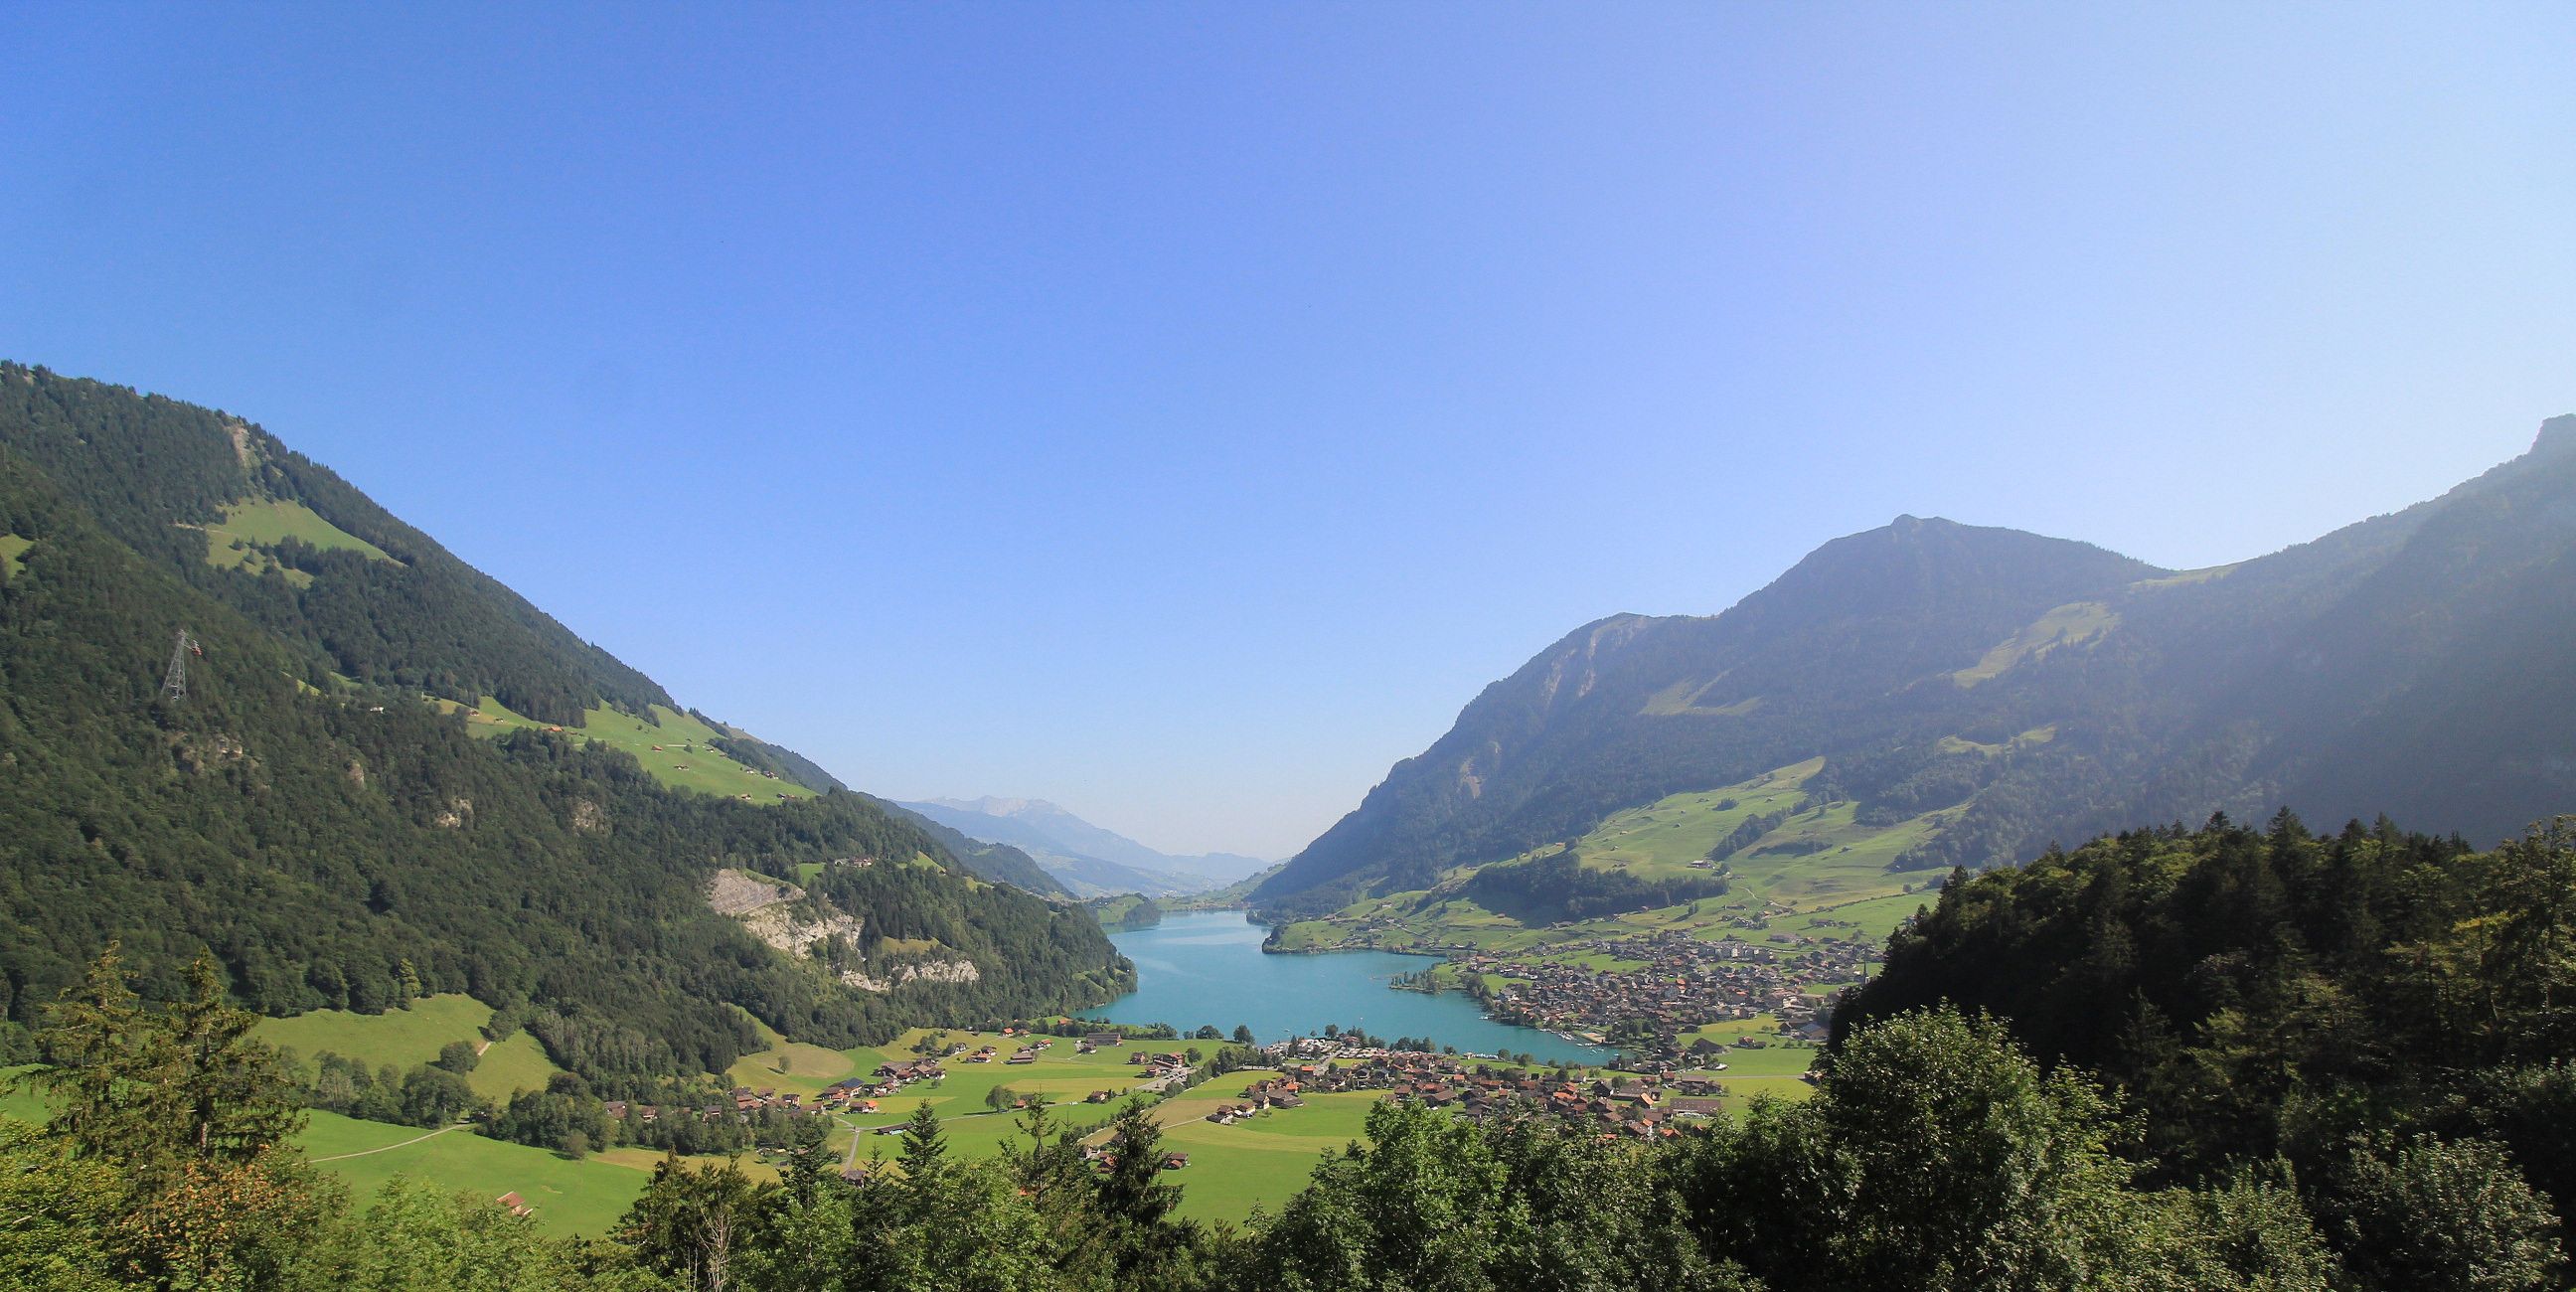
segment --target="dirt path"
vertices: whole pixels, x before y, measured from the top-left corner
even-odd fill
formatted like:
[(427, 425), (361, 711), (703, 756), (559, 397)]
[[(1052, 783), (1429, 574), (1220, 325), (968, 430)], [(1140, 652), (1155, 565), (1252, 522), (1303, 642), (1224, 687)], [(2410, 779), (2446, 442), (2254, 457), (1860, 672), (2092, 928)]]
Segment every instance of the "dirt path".
[(471, 1123), (459, 1123), (432, 1131), (412, 1139), (371, 1149), (326, 1157), (312, 1158), (307, 1160), (318, 1164), (369, 1155), (406, 1147), (458, 1130), (467, 1128)]

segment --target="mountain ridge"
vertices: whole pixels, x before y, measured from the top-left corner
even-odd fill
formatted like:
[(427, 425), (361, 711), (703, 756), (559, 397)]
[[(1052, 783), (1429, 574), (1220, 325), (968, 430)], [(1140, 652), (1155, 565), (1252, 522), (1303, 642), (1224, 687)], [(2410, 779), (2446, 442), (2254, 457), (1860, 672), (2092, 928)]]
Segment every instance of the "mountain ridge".
[(903, 808), (973, 837), (1020, 848), (1085, 897), (1136, 891), (1150, 896), (1184, 896), (1224, 886), (1271, 864), (1260, 859), (1225, 853), (1173, 855), (1100, 827), (1045, 799), (984, 796), (975, 799), (937, 798), (899, 804)]
[[(845, 789), (800, 756), (680, 712), (666, 692), (250, 423), (176, 400), (0, 363), (0, 532), (12, 537), (0, 602), (0, 1043), (8, 1043), (111, 941), (121, 941), (149, 991), (167, 995), (187, 958), (211, 950), (243, 1003), (270, 1015), (333, 1007), (371, 1013), (444, 991), (538, 1014), (554, 1061), (604, 1089), (726, 1065), (762, 1044), (755, 1022), (816, 1043), (875, 1044), (911, 1022), (1074, 1008), (1109, 998), (1131, 973), (1083, 913), (986, 881), (934, 834)], [(726, 870), (801, 880), (808, 926), (850, 931), (827, 946), (774, 948), (710, 905), (710, 886)], [(175, 639), (189, 679), (183, 698), (161, 688)], [(858, 980), (911, 984), (864, 992), (841, 985)]]
[[(2548, 653), (2576, 579), (2576, 416), (2546, 421), (2531, 451), (2427, 502), (2227, 567), (2173, 572), (2082, 542), (1911, 516), (1824, 543), (1764, 587), (1713, 616), (1612, 615), (1581, 626), (1478, 694), (1437, 742), (1395, 765), (1356, 807), (1255, 890), (1255, 905), (1284, 914), (1330, 909), (1362, 894), (1427, 888), (1446, 866), (1498, 860), (1585, 832), (1615, 812), (1824, 755), (1819, 791), (1907, 807), (1962, 805), (1957, 817), (1907, 859), (1924, 868), (2026, 857), (2052, 837), (2084, 837), (2133, 823), (2289, 804), (2320, 817), (2395, 802), (2414, 819), (2503, 838), (2575, 789), (2564, 755), (2525, 720), (2510, 789), (2487, 793), (2454, 774), (2426, 793), (2399, 792), (2397, 768), (2371, 770), (2330, 726), (2351, 706), (2356, 730), (2424, 729), (2440, 711), (2530, 714), (2494, 690), (2432, 702), (2441, 685), (2478, 687), (2476, 662), (2512, 656), (2558, 695), (2568, 670)], [(1945, 739), (1981, 746), (2051, 724), (2058, 738), (1999, 757), (1939, 751)]]

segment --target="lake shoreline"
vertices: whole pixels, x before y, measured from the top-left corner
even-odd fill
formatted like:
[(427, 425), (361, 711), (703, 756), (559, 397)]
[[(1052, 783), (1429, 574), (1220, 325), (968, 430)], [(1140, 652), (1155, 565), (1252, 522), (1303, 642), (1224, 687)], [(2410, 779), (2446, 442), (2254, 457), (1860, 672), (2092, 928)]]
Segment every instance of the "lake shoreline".
[(1137, 969), (1137, 988), (1088, 1013), (1114, 1023), (1169, 1026), (1185, 1034), (1210, 1025), (1225, 1033), (1245, 1025), (1264, 1043), (1300, 1036), (1321, 1036), (1327, 1027), (1360, 1031), (1384, 1041), (1410, 1037), (1470, 1053), (1527, 1053), (1551, 1062), (1599, 1064), (1616, 1056), (1609, 1048), (1495, 1018), (1467, 993), (1398, 989), (1397, 982), (1418, 977), (1424, 959), (1443, 960), (1445, 953), (1368, 948), (1271, 950), (1262, 927), (1240, 911), (1171, 912), (1158, 926), (1112, 932), (1112, 941)]

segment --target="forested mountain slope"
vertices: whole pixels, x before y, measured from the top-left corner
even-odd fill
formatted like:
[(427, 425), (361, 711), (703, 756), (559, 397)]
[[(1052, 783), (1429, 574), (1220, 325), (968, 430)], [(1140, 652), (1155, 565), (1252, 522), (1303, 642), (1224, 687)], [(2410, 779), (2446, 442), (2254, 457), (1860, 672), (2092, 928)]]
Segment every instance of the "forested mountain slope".
[(2283, 804), (2321, 820), (2402, 808), (2408, 820), (2489, 843), (2576, 801), (2576, 741), (2557, 717), (2576, 696), (2576, 661), (2563, 648), (2576, 624), (2576, 416), (2549, 421), (2532, 451), (2433, 501), (2237, 566), (2174, 574), (2080, 543), (1912, 517), (1824, 545), (1775, 582), (1715, 617), (1614, 616), (1578, 630), (1475, 699), (1440, 742), (1396, 766), (1362, 803), (1256, 891), (1255, 903), (1284, 913), (1323, 910), (1362, 894), (1428, 887), (1446, 867), (1495, 861), (1590, 830), (1612, 813), (1822, 756), (1812, 800), (1854, 802), (1864, 823), (1957, 808), (1895, 865), (1911, 869), (1990, 864), (2143, 820), (2199, 819), (2218, 809), (2258, 817)]
[(911, 821), (942, 844), (974, 873), (995, 881), (1012, 884), (1034, 893), (1064, 897), (1074, 896), (1073, 892), (1030, 855), (1016, 847), (969, 836), (903, 804), (879, 800), (879, 805), (905, 820)]
[[(669, 695), (250, 425), (182, 403), (12, 365), (0, 368), (0, 530), (10, 541), (0, 576), (0, 1035), (28, 1021), (112, 938), (160, 989), (199, 946), (216, 952), (241, 999), (264, 1012), (394, 1006), (417, 994), (453, 991), (545, 1012), (559, 1063), (594, 1076), (717, 1070), (758, 1043), (753, 1017), (797, 1038), (841, 1046), (882, 1039), (909, 1021), (1066, 1008), (1104, 999), (1127, 972), (1087, 915), (971, 876), (940, 838), (857, 793), (733, 795), (675, 789), (623, 747), (584, 739), (582, 720), (648, 726), (678, 718)], [(798, 914), (846, 931), (828, 944), (778, 946), (710, 907), (709, 884), (724, 869), (808, 878)], [(826, 777), (798, 758), (723, 727), (755, 786)], [(184, 700), (162, 694), (163, 669), (182, 628), (194, 637)], [(894, 982), (912, 965), (938, 968), (886, 993), (851, 989), (844, 970)], [(488, 700), (531, 722), (474, 721)]]

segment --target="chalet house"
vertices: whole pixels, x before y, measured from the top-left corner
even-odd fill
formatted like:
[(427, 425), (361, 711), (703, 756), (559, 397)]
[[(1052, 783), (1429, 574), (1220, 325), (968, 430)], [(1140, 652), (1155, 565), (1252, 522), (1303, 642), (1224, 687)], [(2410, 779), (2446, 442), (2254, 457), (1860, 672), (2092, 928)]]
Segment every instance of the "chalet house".
[(500, 1206), (508, 1210), (514, 1217), (528, 1217), (534, 1211), (516, 1191), (509, 1191), (494, 1200)]

